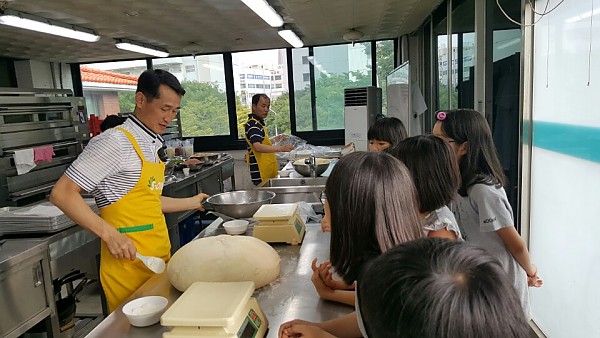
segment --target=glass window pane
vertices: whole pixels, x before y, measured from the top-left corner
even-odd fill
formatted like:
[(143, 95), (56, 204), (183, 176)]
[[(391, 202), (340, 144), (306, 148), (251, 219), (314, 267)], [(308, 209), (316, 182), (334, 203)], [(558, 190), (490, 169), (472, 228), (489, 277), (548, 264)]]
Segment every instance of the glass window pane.
[(86, 100), (86, 105), (88, 116), (92, 114), (103, 120), (108, 115), (114, 115), (122, 113), (132, 113), (135, 107), (134, 97), (137, 86), (137, 79), (142, 72), (147, 69), (146, 60), (135, 60), (130, 61), (82, 64), (80, 67), (82, 78), (83, 94)]
[(394, 68), (394, 44), (393, 40), (387, 40), (383, 41), (376, 41), (376, 64), (377, 86), (382, 88), (382, 113), (387, 115), (387, 85), (386, 80), (387, 76), (391, 73)]
[(370, 86), (372, 82), (371, 42), (361, 43), (330, 46), (314, 47), (314, 57), (308, 60), (314, 65), (317, 118), (317, 130), (344, 129), (344, 89), (358, 87)]
[(475, 53), (475, 0), (464, 0), (459, 2), (453, 2), (453, 7), (452, 14), (453, 18), (452, 22), (453, 40), (453, 49), (457, 53), (453, 53), (452, 68), (453, 72), (452, 81), (452, 88), (453, 98), (451, 108), (474, 108), (474, 87)]
[(153, 65), (154, 69), (162, 69), (170, 72), (177, 77), (186, 91), (185, 95), (182, 100), (180, 113), (182, 128), (182, 136), (187, 137), (202, 136), (229, 135), (228, 110), (226, 95), (223, 55), (216, 55), (208, 55), (153, 59)]
[(283, 133), (291, 135), (287, 69), (287, 55), (285, 49), (275, 49), (271, 50), (232, 53), (234, 80), (234, 85), (236, 96), (236, 110), (238, 125), (238, 138), (245, 138), (244, 131), (244, 126), (251, 111), (251, 104), (252, 96), (256, 94), (265, 94), (271, 98), (270, 111), (266, 120), (267, 130), (270, 137)]
[(308, 60), (309, 52), (309, 48), (297, 48), (292, 50), (292, 62), (294, 86), (296, 125), (296, 131), (312, 131), (312, 111), (310, 85), (310, 64)]

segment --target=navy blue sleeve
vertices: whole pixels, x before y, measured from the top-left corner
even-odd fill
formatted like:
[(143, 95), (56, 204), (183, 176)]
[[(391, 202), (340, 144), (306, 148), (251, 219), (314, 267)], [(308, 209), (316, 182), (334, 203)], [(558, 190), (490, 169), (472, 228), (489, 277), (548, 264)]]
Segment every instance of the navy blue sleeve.
[(245, 128), (246, 137), (247, 137), (251, 144), (258, 142), (258, 143), (262, 143), (262, 140), (263, 142), (265, 136), (261, 126), (257, 121), (251, 120), (246, 123)]

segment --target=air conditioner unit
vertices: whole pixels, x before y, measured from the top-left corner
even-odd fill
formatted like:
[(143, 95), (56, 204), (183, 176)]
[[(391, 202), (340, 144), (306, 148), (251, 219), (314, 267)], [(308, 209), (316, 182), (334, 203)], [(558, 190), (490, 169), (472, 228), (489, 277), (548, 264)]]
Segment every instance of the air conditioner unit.
[(382, 92), (381, 88), (370, 86), (369, 87), (351, 88), (344, 89), (344, 102), (345, 140), (346, 144), (352, 142), (356, 145), (356, 150), (366, 151), (368, 147), (368, 142), (367, 135), (369, 127), (375, 122), (378, 114), (381, 114), (382, 106)]

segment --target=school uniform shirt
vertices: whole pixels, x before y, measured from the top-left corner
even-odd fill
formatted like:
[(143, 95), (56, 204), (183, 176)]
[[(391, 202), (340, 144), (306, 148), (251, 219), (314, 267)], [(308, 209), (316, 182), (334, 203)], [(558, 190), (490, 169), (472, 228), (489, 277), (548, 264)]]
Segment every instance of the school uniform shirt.
[[(251, 144), (257, 143), (262, 143), (265, 137), (265, 134), (263, 130), (265, 124), (263, 119), (254, 114), (249, 114), (247, 123), (245, 125), (245, 133), (247, 138)], [(250, 145), (247, 144), (247, 151), (249, 154), (249, 168), (251, 176), (252, 181), (254, 185), (259, 185), (262, 181), (261, 177), (258, 163), (254, 154), (251, 150)]]
[(455, 214), (457, 220), (464, 232), (465, 239), (482, 247), (498, 260), (514, 286), (527, 320), (530, 320), (530, 309), (527, 279), (526, 273), (508, 250), (496, 231), (505, 227), (513, 226), (512, 208), (509, 203), (504, 189), (484, 184), (475, 184), (468, 189), (466, 197), (458, 196), (452, 206), (452, 210)]
[(443, 229), (454, 232), (458, 239), (463, 240), (462, 236), (461, 231), (453, 213), (447, 206), (443, 206), (443, 207), (433, 211), (427, 215), (424, 219), (421, 220), (421, 225), (423, 230), (426, 237), (430, 231), (435, 231)]
[[(91, 139), (85, 149), (66, 171), (65, 175), (86, 191), (92, 193), (99, 208), (103, 208), (117, 201), (124, 196), (133, 188), (140, 178), (142, 165), (140, 157), (136, 153), (133, 146), (125, 134), (117, 129), (112, 128)], [(160, 162), (157, 152), (162, 148), (164, 140), (161, 136), (153, 132), (134, 116), (130, 116), (120, 127), (131, 133), (140, 147), (143, 154), (147, 161)]]

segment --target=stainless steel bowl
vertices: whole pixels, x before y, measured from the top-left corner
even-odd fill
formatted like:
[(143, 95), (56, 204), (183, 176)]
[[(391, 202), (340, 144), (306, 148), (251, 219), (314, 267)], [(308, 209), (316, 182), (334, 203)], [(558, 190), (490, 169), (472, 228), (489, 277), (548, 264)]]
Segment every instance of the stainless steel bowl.
[(214, 211), (218, 212), (233, 218), (247, 218), (252, 217), (257, 210), (264, 204), (269, 204), (276, 194), (274, 192), (261, 190), (241, 190), (213, 195), (206, 200), (207, 206), (209, 208), (214, 208)]
[[(293, 166), (296, 172), (306, 177), (310, 177), (311, 174), (309, 165), (305, 164), (305, 159), (300, 159), (293, 162)], [(331, 161), (326, 159), (317, 158), (317, 163), (315, 166), (315, 173), (317, 177), (324, 173), (330, 165)]]

